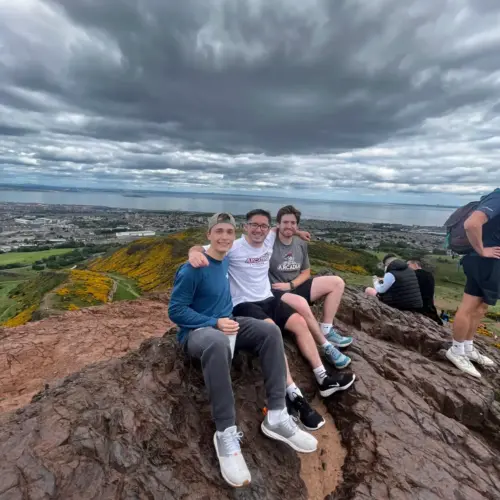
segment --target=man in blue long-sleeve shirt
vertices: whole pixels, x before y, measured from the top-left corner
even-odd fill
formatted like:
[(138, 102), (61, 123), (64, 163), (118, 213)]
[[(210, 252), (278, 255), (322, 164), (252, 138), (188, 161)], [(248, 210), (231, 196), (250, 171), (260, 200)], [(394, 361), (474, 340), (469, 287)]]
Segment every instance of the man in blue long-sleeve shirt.
[(235, 413), (230, 371), (233, 348), (251, 351), (259, 356), (264, 376), (269, 410), (261, 426), (262, 432), (269, 437), (286, 443), (298, 452), (314, 452), (317, 447), (316, 439), (298, 427), (285, 408), (286, 380), (285, 357), (281, 332), (276, 325), (249, 317), (232, 317), (233, 306), (229, 288), (227, 252), (235, 241), (235, 222), (233, 217), (226, 213), (218, 213), (209, 218), (208, 233), (210, 248), (206, 254), (211, 263), (208, 267), (194, 268), (188, 263), (181, 266), (177, 272), (169, 306), (169, 317), (181, 328), (177, 337), (191, 357), (200, 359), (216, 428), (214, 443), (223, 478), (232, 486), (239, 487), (250, 483), (251, 476), (241, 452), (239, 442), (242, 436), (235, 424)]

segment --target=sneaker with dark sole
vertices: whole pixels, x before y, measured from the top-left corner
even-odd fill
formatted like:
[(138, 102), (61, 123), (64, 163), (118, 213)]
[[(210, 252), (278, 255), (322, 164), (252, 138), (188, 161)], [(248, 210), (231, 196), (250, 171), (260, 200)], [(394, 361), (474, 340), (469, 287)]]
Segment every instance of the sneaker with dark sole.
[(355, 374), (328, 374), (318, 385), (319, 391), (322, 397), (327, 397), (339, 391), (343, 391), (349, 388), (354, 382), (356, 378)]
[(314, 431), (320, 429), (325, 423), (325, 421), (321, 415), (312, 408), (304, 397), (295, 394), (293, 401), (287, 396), (286, 401), (287, 408), (290, 415), (296, 415), (306, 430)]

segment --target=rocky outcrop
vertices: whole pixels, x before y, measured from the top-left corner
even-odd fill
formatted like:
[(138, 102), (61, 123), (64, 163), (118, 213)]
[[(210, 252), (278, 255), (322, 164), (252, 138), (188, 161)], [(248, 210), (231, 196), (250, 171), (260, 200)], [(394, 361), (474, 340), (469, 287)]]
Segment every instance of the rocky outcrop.
[[(285, 446), (264, 438), (259, 431), (265, 392), (257, 360), (247, 355), (235, 357), (233, 375), (239, 423), (245, 435), (243, 449), (253, 476), (253, 487), (233, 492), (220, 477), (212, 445), (213, 430), (200, 370), (185, 359), (171, 335), (147, 340), (138, 349), (121, 358), (99, 362), (57, 381), (45, 380), (50, 386), (36, 395), (31, 404), (0, 416), (0, 500), (29, 499), (268, 499), (407, 500), (492, 500), (500, 497), (500, 412), (498, 371), (490, 370), (479, 381), (462, 375), (442, 357), (450, 341), (450, 333), (419, 314), (400, 313), (352, 289), (347, 289), (338, 316), (338, 327), (357, 339), (350, 351), (357, 380), (352, 390), (325, 401), (347, 450), (341, 484), (335, 489), (343, 457), (332, 422), (317, 433), (321, 451), (303, 460)], [(286, 343), (293, 374), (306, 393), (313, 397), (316, 384), (295, 347)], [(70, 332), (70, 324), (87, 310), (43, 321), (38, 325), (45, 330), (48, 320)], [(477, 340), (480, 348), (500, 363), (500, 352), (484, 339)], [(150, 304), (156, 304), (159, 319), (166, 304), (142, 300), (144, 309), (130, 315), (150, 314)], [(131, 305), (117, 304), (117, 320)], [(26, 327), (9, 330), (9, 335), (25, 331)], [(101, 317), (103, 328), (112, 323)], [(3, 331), (2, 343), (10, 342)]]
[[(283, 444), (264, 438), (259, 428), (265, 403), (262, 377), (255, 359), (246, 355), (237, 357), (234, 364), (234, 382), (239, 424), (245, 435), (244, 448), (247, 461), (253, 475), (253, 487), (236, 493), (225, 484), (220, 476), (212, 442), (213, 431), (200, 370), (185, 359), (171, 334), (166, 337), (145, 341), (138, 350), (122, 358), (93, 365), (54, 384), (34, 397), (33, 403), (15, 412), (0, 417), (0, 500), (29, 499), (186, 499), (275, 499), (284, 498), (320, 500), (336, 486), (338, 469), (333, 461), (339, 459), (324, 449), (331, 439), (338, 439), (332, 423), (317, 436), (324, 442), (319, 453), (307, 457), (302, 464), (296, 453)], [(292, 369), (304, 373), (303, 361), (296, 357)], [(310, 497), (308, 491), (319, 487), (322, 495)], [(306, 487), (307, 479), (315, 479), (310, 487)], [(305, 483), (300, 473), (308, 475)]]
[[(451, 339), (451, 333), (421, 315), (396, 311), (356, 291), (347, 289), (339, 313), (339, 328), (355, 336), (357, 344), (351, 349), (354, 369), (358, 378), (356, 388), (339, 401), (331, 401), (327, 405), (339, 428), (348, 452), (344, 468), (344, 484), (329, 498), (361, 500), (373, 499), (472, 500), (500, 498), (500, 396), (499, 373), (495, 370), (483, 371), (483, 378), (479, 380), (461, 374), (443, 357)], [(500, 364), (500, 351), (485, 339), (479, 338), (476, 342), (480, 349)]]
[(44, 384), (77, 371), (91, 363), (120, 356), (139, 346), (141, 342), (147, 338), (161, 336), (171, 324), (168, 319), (168, 304), (157, 301), (139, 300), (79, 310), (15, 328), (0, 328), (0, 412), (14, 409), (29, 402), (32, 396), (43, 388)]

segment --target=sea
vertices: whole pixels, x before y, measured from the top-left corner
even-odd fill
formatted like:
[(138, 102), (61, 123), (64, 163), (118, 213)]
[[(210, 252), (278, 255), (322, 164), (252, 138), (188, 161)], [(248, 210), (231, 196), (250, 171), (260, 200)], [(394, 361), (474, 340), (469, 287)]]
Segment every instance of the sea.
[(200, 212), (212, 213), (226, 211), (239, 216), (255, 208), (263, 208), (275, 215), (279, 208), (287, 204), (292, 204), (302, 211), (303, 218), (336, 221), (345, 221), (365, 223), (386, 223), (423, 226), (441, 227), (455, 208), (440, 206), (379, 203), (348, 201), (331, 201), (279, 198), (266, 198), (259, 196), (183, 193), (149, 193), (145, 195), (134, 195), (111, 192), (81, 191), (72, 192), (58, 191), (42, 191), (0, 190), (0, 202), (55, 204), (68, 205), (84, 205), (131, 209)]

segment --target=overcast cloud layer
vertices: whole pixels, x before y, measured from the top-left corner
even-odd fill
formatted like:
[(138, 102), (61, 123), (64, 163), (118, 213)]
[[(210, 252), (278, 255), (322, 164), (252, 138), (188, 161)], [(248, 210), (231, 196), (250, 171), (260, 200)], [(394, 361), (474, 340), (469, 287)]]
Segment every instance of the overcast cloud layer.
[(270, 193), (312, 193), (328, 198), (369, 196), (382, 191), (384, 200), (414, 199), (437, 202), (474, 196), (500, 186), (500, 2), (496, 0), (369, 0), (0, 0), (0, 182), (27, 182), (78, 186), (200, 190), (266, 190)]

